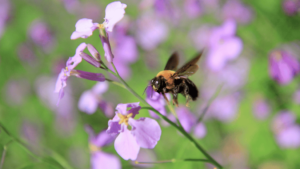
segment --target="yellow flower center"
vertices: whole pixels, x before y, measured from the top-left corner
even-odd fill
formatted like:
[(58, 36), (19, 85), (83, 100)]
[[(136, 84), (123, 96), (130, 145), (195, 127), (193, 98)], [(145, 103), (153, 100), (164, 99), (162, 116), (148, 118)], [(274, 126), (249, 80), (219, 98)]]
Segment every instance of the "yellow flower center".
[(104, 29), (105, 27), (105, 25), (103, 24), (98, 24), (98, 28), (100, 29)]
[(280, 61), (282, 58), (282, 56), (280, 52), (278, 51), (274, 51), (276, 52), (273, 52), (274, 59), (277, 61)]
[(94, 153), (93, 152), (101, 151), (101, 148), (96, 146), (97, 145), (95, 145), (91, 143), (89, 145), (90, 152)]
[(128, 122), (129, 118), (133, 116), (133, 113), (127, 114), (129, 115), (124, 115), (120, 113), (117, 114), (120, 119), (119, 124), (120, 124), (124, 123), (127, 127), (128, 126)]

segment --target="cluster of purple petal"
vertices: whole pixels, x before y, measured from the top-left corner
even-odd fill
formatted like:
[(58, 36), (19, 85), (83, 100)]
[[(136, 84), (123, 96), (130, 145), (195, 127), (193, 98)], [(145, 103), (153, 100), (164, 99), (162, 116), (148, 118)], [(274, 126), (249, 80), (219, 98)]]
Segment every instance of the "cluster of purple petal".
[(80, 110), (88, 114), (92, 114), (96, 112), (99, 107), (107, 117), (112, 117), (114, 112), (112, 105), (112, 104), (104, 100), (101, 96), (104, 93), (108, 90), (108, 82), (98, 82), (93, 88), (82, 93), (82, 94), (79, 100), (78, 105), (79, 110)]
[(143, 117), (137, 120), (133, 119), (139, 112), (141, 108), (138, 103), (129, 103), (127, 104), (119, 104), (116, 108), (116, 110), (114, 118), (108, 122), (108, 128), (106, 132), (109, 134), (119, 134), (116, 139), (114, 145), (117, 152), (123, 159), (127, 160), (129, 159), (134, 160), (137, 158), (140, 148), (153, 149), (157, 143), (160, 139), (161, 133), (161, 129), (158, 123), (154, 120), (146, 117), (146, 118)]
[(271, 52), (269, 56), (269, 70), (270, 76), (280, 84), (287, 84), (291, 82), (294, 78), (295, 76), (299, 74), (300, 70), (300, 64), (299, 62), (293, 54), (288, 51), (284, 50), (275, 50)]
[[(59, 93), (59, 97), (58, 104), (60, 100), (64, 95), (64, 89), (67, 85), (67, 80), (71, 75), (80, 78), (82, 78), (95, 81), (105, 81), (105, 78), (103, 74), (99, 73), (94, 73), (77, 70), (73, 69), (82, 61), (82, 58), (84, 58), (90, 63), (95, 66), (95, 65), (90, 62), (90, 60), (93, 60), (90, 56), (82, 55), (83, 54), (83, 50), (87, 47), (87, 44), (83, 43), (82, 43), (77, 47), (75, 55), (72, 57), (70, 57), (66, 63), (66, 68), (61, 70), (60, 75), (59, 73), (58, 78), (55, 87), (55, 93)], [(92, 52), (90, 49), (91, 53), (93, 53), (93, 49)]]

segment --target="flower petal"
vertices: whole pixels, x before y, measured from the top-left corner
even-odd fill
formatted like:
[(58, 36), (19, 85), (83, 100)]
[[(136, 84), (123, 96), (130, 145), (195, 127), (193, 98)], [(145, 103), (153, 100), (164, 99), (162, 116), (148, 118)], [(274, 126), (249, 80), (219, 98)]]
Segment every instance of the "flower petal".
[(96, 29), (98, 24), (96, 23), (92, 23), (92, 19), (83, 18), (83, 19), (78, 20), (75, 25), (76, 29), (77, 30), (73, 32), (71, 36), (72, 41), (73, 40), (81, 37), (82, 38), (86, 38), (92, 35), (93, 31)]
[(206, 128), (204, 124), (203, 123), (199, 123), (195, 126), (194, 130), (194, 134), (197, 138), (201, 139), (202, 138), (206, 135)]
[(95, 140), (94, 143), (95, 145), (99, 147), (103, 147), (108, 145), (113, 142), (117, 135), (115, 134), (112, 135), (107, 133), (106, 131), (103, 131), (101, 132), (97, 135)]
[(113, 61), (114, 56), (111, 50), (111, 48), (108, 35), (106, 37), (104, 36), (99, 35), (100, 38), (102, 43), (103, 48), (105, 53), (104, 55), (106, 60), (110, 63)]
[(121, 163), (118, 157), (114, 155), (106, 153), (99, 151), (101, 152), (96, 152), (92, 154), (91, 161), (91, 165), (92, 169), (121, 169)]
[(80, 55), (83, 59), (95, 67), (98, 68), (101, 66), (100, 62), (99, 62), (89, 55), (83, 52), (81, 52)]
[[(140, 113), (138, 111), (142, 108), (139, 106), (139, 102), (134, 102), (136, 103), (131, 103), (119, 104), (117, 105), (116, 110), (117, 112), (123, 114), (123, 115), (127, 115), (131, 113), (133, 113), (132, 119), (133, 118), (134, 118), (136, 114)], [(131, 107), (131, 109), (127, 111), (127, 107), (128, 108)]]
[(130, 160), (134, 160), (136, 159), (140, 149), (140, 147), (137, 142), (136, 139), (126, 127), (124, 130), (124, 132), (120, 133), (118, 137), (116, 139), (114, 145), (115, 149), (120, 156), (125, 160), (132, 159)]
[(87, 44), (87, 47), (92, 56), (98, 61), (102, 60), (101, 59), (100, 53), (98, 51), (93, 45), (89, 44)]
[(64, 74), (64, 70), (63, 68), (58, 76), (55, 87), (55, 91), (53, 92), (58, 93), (64, 88), (64, 86), (65, 88), (67, 84), (66, 83), (67, 76), (66, 78)]
[(96, 94), (101, 94), (105, 93), (108, 89), (109, 85), (107, 81), (103, 81), (105, 82), (97, 82), (97, 84), (93, 86), (92, 91)]
[(108, 121), (108, 129), (105, 131), (109, 134), (118, 133), (121, 131), (121, 125), (119, 124), (119, 120), (120, 120), (118, 116), (119, 115), (115, 115), (113, 119)]
[(129, 120), (129, 124), (133, 127), (131, 131), (131, 132), (136, 138), (136, 140), (140, 147), (144, 148), (148, 148), (151, 149), (155, 147), (157, 143), (160, 139), (161, 133), (161, 129), (159, 125), (155, 120), (148, 118), (140, 118), (139, 120), (135, 120), (131, 118)]
[(125, 4), (123, 4), (119, 1), (115, 1), (117, 2), (113, 2), (109, 4), (108, 4), (105, 10), (105, 20), (104, 24), (107, 31), (112, 32), (114, 25), (118, 22), (123, 18), (125, 13), (125, 8), (128, 6)]
[(195, 124), (196, 123), (196, 119), (195, 115), (190, 112), (186, 107), (180, 107), (176, 110), (178, 117), (178, 119), (185, 131), (190, 132), (192, 128)]
[(74, 56), (69, 58), (66, 65), (68, 68), (68, 72), (72, 70), (82, 61), (82, 57), (80, 55), (81, 51), (82, 53), (83, 51), (86, 47), (87, 46), (86, 43), (81, 43), (76, 49), (75, 55)]
[(88, 114), (92, 114), (95, 113), (98, 107), (98, 100), (94, 93), (92, 91), (88, 90), (83, 93), (82, 94), (79, 100), (78, 105), (79, 110), (80, 110)]
[(79, 78), (88, 79), (86, 80), (101, 81), (99, 82), (105, 81), (105, 76), (103, 74), (99, 73), (95, 73), (87, 72), (79, 70), (72, 70), (71, 75), (73, 75)]

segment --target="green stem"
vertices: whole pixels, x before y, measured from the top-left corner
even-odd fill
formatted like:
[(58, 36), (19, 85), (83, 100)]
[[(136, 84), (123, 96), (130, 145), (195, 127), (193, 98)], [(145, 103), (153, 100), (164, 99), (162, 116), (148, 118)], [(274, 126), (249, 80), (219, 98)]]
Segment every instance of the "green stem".
[(3, 150), (2, 157), (1, 158), (0, 169), (2, 169), (6, 155), (7, 149), (9, 144), (12, 143), (12, 140), (8, 142), (8, 143), (4, 145)]
[[(40, 157), (35, 154), (31, 151), (29, 149), (27, 145), (21, 140), (12, 135), (0, 121), (0, 127), (12, 140), (13, 141), (20, 145), (24, 150), (39, 162), (43, 162), (48, 164), (52, 166), (54, 165), (49, 162), (44, 160)], [(53, 151), (51, 149), (51, 157), (57, 161), (64, 169), (72, 169), (72, 168), (63, 158)], [(50, 150), (46, 149), (44, 149), (48, 151)]]
[(122, 84), (118, 82), (114, 81), (110, 79), (105, 78), (105, 80), (109, 82), (119, 86), (126, 89), (126, 87)]
[(210, 161), (219, 168), (222, 168), (222, 166), (211, 157), (196, 141), (193, 137), (188, 134), (183, 128), (177, 125), (166, 117), (160, 113), (150, 105), (141, 97), (133, 90), (129, 87), (129, 86), (120, 76), (114, 64), (112, 63), (111, 63), (116, 73), (118, 78), (129, 91), (137, 98), (143, 103), (150, 107), (142, 107), (145, 109), (151, 110), (153, 111), (159, 116), (173, 126), (178, 130), (195, 145), (197, 149), (203, 153), (209, 161)]
[(206, 159), (173, 159), (171, 160), (165, 160), (159, 161), (147, 162), (143, 162), (135, 161), (135, 164), (153, 164), (168, 163), (182, 162), (186, 161), (195, 162), (205, 162), (210, 163), (212, 162)]

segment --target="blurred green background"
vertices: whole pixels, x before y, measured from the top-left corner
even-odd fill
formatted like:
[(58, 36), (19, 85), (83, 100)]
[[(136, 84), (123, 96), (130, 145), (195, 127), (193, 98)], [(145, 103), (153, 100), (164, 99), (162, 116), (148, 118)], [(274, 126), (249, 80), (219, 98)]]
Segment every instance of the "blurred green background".
[[(43, 160), (39, 160), (16, 142), (2, 130), (0, 130), (0, 141), (1, 153), (6, 148), (6, 153), (2, 169), (29, 168), (65, 168), (69, 165), (73, 168), (90, 168), (90, 155), (88, 141), (88, 136), (83, 127), (89, 124), (97, 133), (107, 128), (108, 118), (99, 110), (91, 115), (80, 112), (77, 107), (78, 100), (83, 91), (90, 89), (96, 82), (84, 80), (73, 77), (68, 79), (73, 101), (72, 117), (58, 118), (53, 109), (46, 104), (36, 92), (39, 85), (41, 92), (49, 93), (37, 81), (40, 77), (56, 78), (59, 70), (64, 67), (64, 63), (69, 57), (74, 55), (76, 47), (82, 42), (91, 43), (99, 50), (100, 54), (104, 56), (101, 42), (96, 33), (87, 39), (70, 40), (70, 36), (75, 29), (74, 25), (78, 19), (97, 13), (95, 22), (101, 23), (106, 5), (111, 1), (80, 0), (83, 9), (85, 4), (98, 9), (98, 13), (88, 10), (71, 12), (66, 9), (62, 1), (58, 0), (10, 0), (10, 15), (7, 21), (4, 32), (0, 40), (0, 67), (1, 71), (0, 82), (1, 92), (0, 103), (0, 121), (14, 137), (24, 140), (28, 148)], [(246, 58), (250, 65), (246, 84), (240, 89), (242, 95), (236, 117), (233, 121), (226, 123), (215, 120), (208, 120), (204, 122), (208, 131), (205, 137), (198, 140), (199, 144), (215, 157), (222, 156), (228, 157), (225, 168), (233, 168), (234, 164), (242, 161), (247, 165), (239, 168), (281, 169), (300, 168), (299, 153), (299, 148), (284, 149), (279, 146), (271, 129), (272, 117), (282, 110), (290, 110), (299, 118), (299, 105), (293, 101), (294, 92), (298, 89), (299, 76), (289, 84), (283, 86), (278, 84), (269, 77), (268, 70), (268, 56), (271, 50), (280, 46), (300, 39), (300, 20), (299, 15), (291, 16), (286, 15), (282, 8), (282, 1), (268, 0), (252, 0), (243, 2), (253, 10), (253, 18), (251, 22), (245, 25), (238, 25), (237, 34), (243, 41), (243, 51), (240, 57)], [(171, 53), (175, 50), (180, 52), (181, 65), (192, 57), (197, 51), (189, 35), (192, 28), (199, 27), (204, 24), (221, 25), (222, 21), (215, 18), (216, 10), (211, 13), (205, 14), (193, 19), (183, 17), (176, 25), (166, 21), (169, 28), (169, 34), (166, 39), (153, 50), (147, 51), (138, 46), (138, 60), (130, 66), (132, 73), (127, 82), (141, 96), (148, 83), (164, 66)], [(194, 158), (205, 158), (202, 154), (185, 138), (172, 127), (162, 126), (162, 136), (154, 150), (155, 158), (146, 161)], [(53, 46), (47, 51), (36, 45), (30, 39), (28, 32), (31, 24), (37, 19), (41, 20), (47, 24), (54, 38)], [(129, 103), (138, 101), (131, 93), (116, 85), (110, 84), (109, 90), (102, 96), (115, 106), (119, 103)], [(267, 99), (271, 108), (270, 115), (264, 120), (259, 120), (254, 117), (252, 105), (258, 95)], [(196, 162), (178, 162), (174, 163), (153, 164), (150, 168), (213, 168), (202, 163)], [(127, 4), (126, 14), (133, 23), (143, 11), (138, 9), (140, 1), (134, 0), (121, 1)], [(198, 73), (191, 77), (197, 86), (202, 86), (203, 80), (209, 75), (200, 69)], [(26, 59), (19, 58), (21, 44), (29, 45), (32, 52)], [(87, 71), (97, 72), (100, 71), (83, 61), (76, 69)], [(190, 110), (197, 115), (201, 113), (199, 107), (201, 98), (196, 102), (190, 102)], [(131, 165), (131, 161), (126, 161), (120, 158), (123, 168), (138, 168)], [(102, 148), (103, 151), (118, 155), (112, 145)], [(147, 110), (141, 110), (138, 117), (150, 117)], [(129, 34), (135, 36), (135, 25), (131, 25)], [(177, 6), (181, 9), (182, 1), (176, 1)], [(184, 98), (180, 95), (179, 102), (184, 103)], [(199, 64), (204, 65), (205, 60), (201, 60)], [(65, 128), (58, 124), (66, 124)], [(14, 84), (15, 88), (9, 89)], [(219, 1), (223, 4), (227, 1)]]

